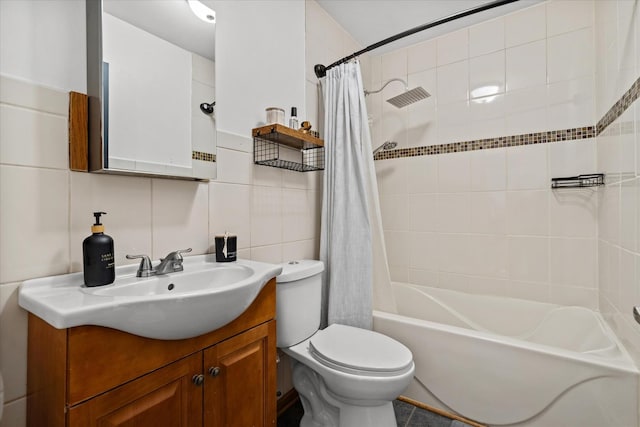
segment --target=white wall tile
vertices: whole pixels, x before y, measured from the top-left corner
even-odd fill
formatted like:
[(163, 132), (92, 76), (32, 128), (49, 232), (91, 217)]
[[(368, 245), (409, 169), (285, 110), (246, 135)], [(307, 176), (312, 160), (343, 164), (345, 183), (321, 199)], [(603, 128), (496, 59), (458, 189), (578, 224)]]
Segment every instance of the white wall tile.
[(549, 298), (550, 291), (548, 283), (516, 281), (508, 280), (507, 295), (511, 297), (542, 302), (550, 302), (550, 296)]
[(547, 31), (548, 37), (593, 25), (593, 12), (594, 4), (593, 0), (555, 0), (547, 3)]
[(549, 144), (549, 169), (551, 177), (567, 177), (593, 173), (597, 170), (596, 163), (596, 138), (589, 139), (559, 142)]
[(214, 235), (219, 235), (227, 231), (237, 236), (237, 246), (239, 249), (251, 247), (251, 187), (246, 185), (215, 183), (211, 182), (209, 186), (209, 244), (212, 249), (214, 248)]
[(382, 195), (379, 197), (382, 220), (384, 230), (392, 230), (396, 231), (401, 230), (406, 230), (409, 223), (410, 212), (414, 212), (409, 208), (410, 204), (408, 196), (404, 193), (399, 195)]
[(575, 191), (561, 190), (557, 190), (551, 191), (550, 199), (549, 203), (550, 207), (550, 236), (573, 237), (595, 237), (597, 226), (597, 193), (591, 188), (585, 189), (572, 189)]
[(283, 224), (282, 209), (282, 189), (269, 187), (254, 187), (252, 194), (251, 217), (251, 247), (279, 244), (282, 240), (282, 228)]
[(208, 235), (209, 223), (209, 195), (208, 184), (204, 183), (170, 180), (152, 179), (152, 204), (153, 244), (152, 259), (162, 258), (172, 251), (191, 248), (194, 250), (189, 255), (208, 253), (210, 239)]
[(424, 42), (416, 44), (408, 48), (407, 49), (408, 68), (407, 70), (409, 74), (431, 69), (436, 67), (437, 63), (436, 54), (436, 40), (429, 40)]
[[(437, 235), (433, 233), (414, 232), (409, 234), (408, 241), (408, 245), (404, 252), (408, 255), (410, 268), (433, 272), (438, 270), (439, 266), (438, 260), (439, 258), (438, 254), (439, 248)], [(394, 234), (387, 234), (390, 238), (394, 238)], [(425, 284), (422, 280), (420, 284)], [(411, 283), (416, 283), (412, 281)]]
[(548, 83), (552, 83), (560, 81), (574, 79), (593, 74), (594, 70), (593, 32), (591, 28), (587, 28), (549, 38), (547, 44), (547, 63)]
[(547, 156), (548, 144), (539, 144), (535, 145), (512, 147), (507, 151), (507, 188), (511, 190), (520, 189), (546, 189), (551, 185), (548, 180), (547, 165)]
[(511, 235), (532, 236), (547, 236), (549, 231), (549, 221), (548, 190), (538, 190), (536, 191), (513, 191), (507, 192), (507, 212), (506, 216), (507, 228), (507, 233)]
[(506, 231), (507, 215), (506, 197), (507, 193), (503, 191), (485, 192), (471, 193), (471, 226), (470, 231), (475, 233), (504, 235)]
[(549, 270), (552, 287), (559, 285), (568, 285), (592, 288), (596, 289), (596, 276), (597, 252), (595, 239), (561, 239), (551, 238), (549, 247), (550, 265)]
[(507, 295), (507, 291), (508, 281), (504, 279), (491, 278), (481, 277), (477, 277), (473, 276), (469, 278), (469, 291), (475, 294), (503, 296)]
[[(381, 137), (380, 144), (387, 141), (394, 141), (398, 143), (398, 148), (407, 148), (408, 112), (404, 109), (399, 109), (385, 101), (382, 106), (382, 116), (380, 120), (380, 135)], [(385, 100), (401, 93), (404, 89), (401, 84), (397, 83), (395, 88), (388, 87), (382, 92), (382, 96)]]
[(408, 271), (408, 277), (407, 281), (410, 283), (425, 286), (433, 287), (437, 287), (438, 283), (438, 275), (437, 271), (430, 270), (410, 269)]
[(449, 194), (439, 194), (437, 203), (438, 213), (437, 231), (448, 233), (465, 233), (471, 231), (471, 200), (470, 193), (453, 193)]
[(463, 152), (461, 153), (452, 153), (442, 154), (437, 156), (438, 162), (438, 188), (441, 193), (453, 192), (462, 192), (471, 190), (471, 157), (469, 152)]
[(511, 135), (517, 135), (521, 134), (547, 131), (549, 128), (547, 124), (547, 107), (517, 112), (515, 111), (512, 112), (507, 106), (506, 129), (506, 134)]
[(396, 194), (406, 192), (407, 180), (407, 165), (410, 159), (404, 158), (396, 159), (378, 161), (375, 162), (376, 174), (378, 185), (378, 190), (380, 194)]
[(439, 144), (438, 135), (438, 118), (435, 106), (426, 104), (413, 107), (408, 110), (407, 147), (413, 147), (435, 145)]
[(68, 155), (69, 149), (67, 132), (68, 126), (66, 117), (7, 105), (0, 104), (0, 121), (2, 125), (0, 129), (0, 162), (7, 164), (64, 169), (68, 169)]
[(620, 221), (621, 239), (621, 246), (630, 251), (638, 251), (638, 239), (640, 236), (638, 228), (640, 224), (640, 208), (638, 196), (640, 192), (639, 187), (640, 179), (635, 179), (628, 181), (622, 182), (621, 187)]
[(549, 247), (547, 238), (531, 237), (508, 237), (508, 277), (513, 280), (531, 282), (547, 282), (549, 273)]
[(469, 43), (468, 34), (468, 29), (463, 29), (447, 34), (436, 39), (437, 47), (437, 62), (438, 66), (444, 65), (459, 61), (468, 58), (468, 47)]
[(505, 48), (505, 19), (501, 17), (470, 27), (469, 30), (469, 56), (473, 57), (501, 50)]
[(502, 149), (478, 150), (471, 152), (470, 156), (471, 160), (471, 189), (474, 191), (485, 191), (506, 190), (506, 157), (507, 149)]
[(391, 267), (407, 269), (410, 261), (409, 256), (407, 256), (407, 250), (410, 246), (411, 238), (412, 233), (401, 231), (396, 232), (385, 232), (385, 235), (384, 235), (389, 265)]
[(469, 78), (470, 83), (469, 90), (470, 98), (476, 98), (495, 95), (505, 92), (505, 52), (504, 50), (469, 59), (469, 65), (470, 69)]
[(406, 187), (410, 194), (417, 193), (433, 193), (438, 191), (438, 156), (419, 156), (407, 158), (405, 166), (408, 172), (408, 184)]
[[(255, 165), (255, 164), (251, 167), (253, 168), (252, 175), (253, 180), (252, 181), (253, 185), (260, 186), (281, 187), (283, 184), (283, 176), (284, 170), (279, 168), (269, 167), (261, 165)], [(293, 157), (291, 160), (294, 161)]]
[(547, 116), (548, 128), (551, 130), (590, 126), (597, 121), (595, 118), (595, 99), (593, 95), (593, 77), (587, 77), (579, 79), (564, 81), (548, 85), (547, 88), (549, 105), (547, 110), (548, 118)]
[(439, 233), (437, 238), (438, 252), (438, 261), (439, 271), (443, 272), (464, 273), (469, 273), (470, 269), (469, 265), (470, 253), (469, 235), (465, 234), (449, 234)]
[(218, 166), (217, 173), (217, 182), (221, 182), (243, 184), (252, 184), (252, 172), (253, 170), (252, 155), (248, 153), (222, 148), (218, 145), (217, 156), (217, 162)]
[(598, 310), (598, 293), (596, 289), (567, 286), (552, 286), (550, 288), (550, 302), (557, 304), (568, 306), (579, 306), (588, 308), (594, 310)]
[(464, 292), (468, 292), (469, 288), (469, 276), (455, 273), (443, 272), (438, 273), (438, 287), (443, 288), (450, 289), (456, 291)]
[(407, 73), (407, 49), (400, 49), (381, 56), (381, 71), (382, 81), (385, 81), (396, 78), (406, 79)]
[(311, 239), (315, 237), (315, 225), (319, 210), (321, 207), (316, 204), (316, 193), (307, 190), (287, 189), (282, 189), (282, 241), (287, 242)]
[(68, 111), (69, 95), (65, 92), (34, 84), (23, 80), (19, 80), (3, 75), (0, 78), (0, 103), (8, 104), (16, 106), (56, 115), (66, 116)]
[(534, 42), (506, 49), (506, 85), (507, 91), (511, 91), (545, 84), (547, 77), (547, 65), (546, 44), (544, 40)]
[(467, 100), (469, 89), (469, 64), (467, 60), (461, 61), (437, 67), (437, 101), (439, 105), (449, 104)]
[(91, 234), (90, 227), (93, 223), (93, 212), (100, 211), (108, 212), (101, 219), (105, 227), (105, 233), (113, 238), (116, 266), (140, 262), (125, 259), (126, 254), (136, 255), (141, 254), (153, 256), (152, 225), (151, 179), (147, 178), (72, 172), (71, 177), (70, 217), (71, 231), (70, 235), (71, 271), (82, 271), (82, 241)]
[(0, 371), (3, 377), (4, 385), (4, 401), (8, 402), (26, 395), (27, 369), (27, 312), (18, 306), (18, 297), (19, 283), (12, 283), (0, 285), (0, 336), (2, 340), (0, 347)]
[[(0, 214), (0, 266), (0, 283), (12, 282), (37, 277), (66, 273), (69, 266), (69, 188), (68, 178), (69, 173), (65, 171), (0, 165), (0, 199), (2, 203)], [(38, 252), (37, 263), (34, 259), (33, 250), (37, 247)]]
[(546, 3), (542, 3), (505, 16), (505, 37), (506, 47), (512, 47), (518, 45), (524, 44), (543, 39), (546, 37)]
[(473, 138), (473, 131), (469, 124), (471, 120), (471, 111), (469, 102), (463, 101), (439, 106), (437, 110), (438, 130), (438, 143), (443, 144), (454, 142), (466, 141)]
[[(396, 229), (400, 230), (408, 225), (410, 231), (438, 231), (438, 220), (439, 216), (438, 203), (438, 195), (434, 194), (412, 194), (408, 196), (408, 203), (407, 210), (408, 222), (406, 221), (402, 224), (398, 223)], [(405, 218), (405, 214), (396, 213), (394, 216), (398, 221)], [(396, 210), (400, 210), (399, 206)], [(383, 211), (383, 219), (385, 214)]]
[(278, 264), (283, 262), (282, 251), (282, 244), (275, 244), (277, 245), (259, 246), (255, 246), (250, 249), (250, 259), (254, 261), (265, 262), (267, 263)]
[(474, 235), (469, 237), (469, 271), (481, 276), (503, 278), (507, 277), (507, 263), (508, 257), (507, 238), (503, 235)]
[(292, 260), (309, 259), (319, 259), (319, 240), (313, 239), (311, 240), (303, 240), (301, 241), (282, 243), (282, 259), (284, 263)]

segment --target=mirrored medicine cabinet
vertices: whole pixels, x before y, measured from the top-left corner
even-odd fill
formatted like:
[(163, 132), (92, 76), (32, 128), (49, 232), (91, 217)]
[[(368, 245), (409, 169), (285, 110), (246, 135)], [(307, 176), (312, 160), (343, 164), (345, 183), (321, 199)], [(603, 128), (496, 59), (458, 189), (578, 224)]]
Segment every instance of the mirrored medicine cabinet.
[[(202, 180), (214, 179), (216, 175), (215, 43), (215, 12), (207, 13), (209, 22), (197, 16), (187, 0), (86, 0), (87, 49), (88, 139), (89, 171), (95, 172)], [(205, 0), (195, 5), (207, 5)]]

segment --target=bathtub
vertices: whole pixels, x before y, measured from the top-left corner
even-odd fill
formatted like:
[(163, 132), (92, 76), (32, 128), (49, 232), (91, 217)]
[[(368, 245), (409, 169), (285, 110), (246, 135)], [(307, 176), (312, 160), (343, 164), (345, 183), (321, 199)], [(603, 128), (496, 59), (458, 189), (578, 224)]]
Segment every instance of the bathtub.
[(487, 425), (504, 426), (549, 426), (638, 427), (638, 399), (639, 373), (627, 352), (599, 314), (586, 308), (563, 306), (502, 297), (480, 295), (394, 282), (392, 286), (397, 303), (398, 315), (374, 310), (374, 329), (400, 341), (412, 350), (416, 367), (414, 379), (404, 396)]

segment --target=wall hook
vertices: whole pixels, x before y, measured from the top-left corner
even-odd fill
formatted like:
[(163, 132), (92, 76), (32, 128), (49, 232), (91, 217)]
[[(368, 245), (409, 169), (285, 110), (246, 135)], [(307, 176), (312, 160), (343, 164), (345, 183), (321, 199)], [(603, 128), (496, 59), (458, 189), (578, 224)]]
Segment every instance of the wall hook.
[(209, 114), (207, 115), (213, 114), (214, 111), (215, 101), (214, 101), (210, 103), (201, 103), (200, 106), (201, 111), (205, 114)]

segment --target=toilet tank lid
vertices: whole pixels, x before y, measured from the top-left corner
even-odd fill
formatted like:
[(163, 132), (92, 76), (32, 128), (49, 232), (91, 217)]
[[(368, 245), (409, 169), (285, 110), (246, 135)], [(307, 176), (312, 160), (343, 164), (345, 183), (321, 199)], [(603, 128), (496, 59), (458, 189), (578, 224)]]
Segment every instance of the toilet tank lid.
[(324, 265), (322, 261), (314, 260), (296, 260), (288, 262), (282, 264), (282, 273), (276, 277), (277, 283), (283, 283), (290, 282), (310, 277), (322, 272), (324, 269)]

